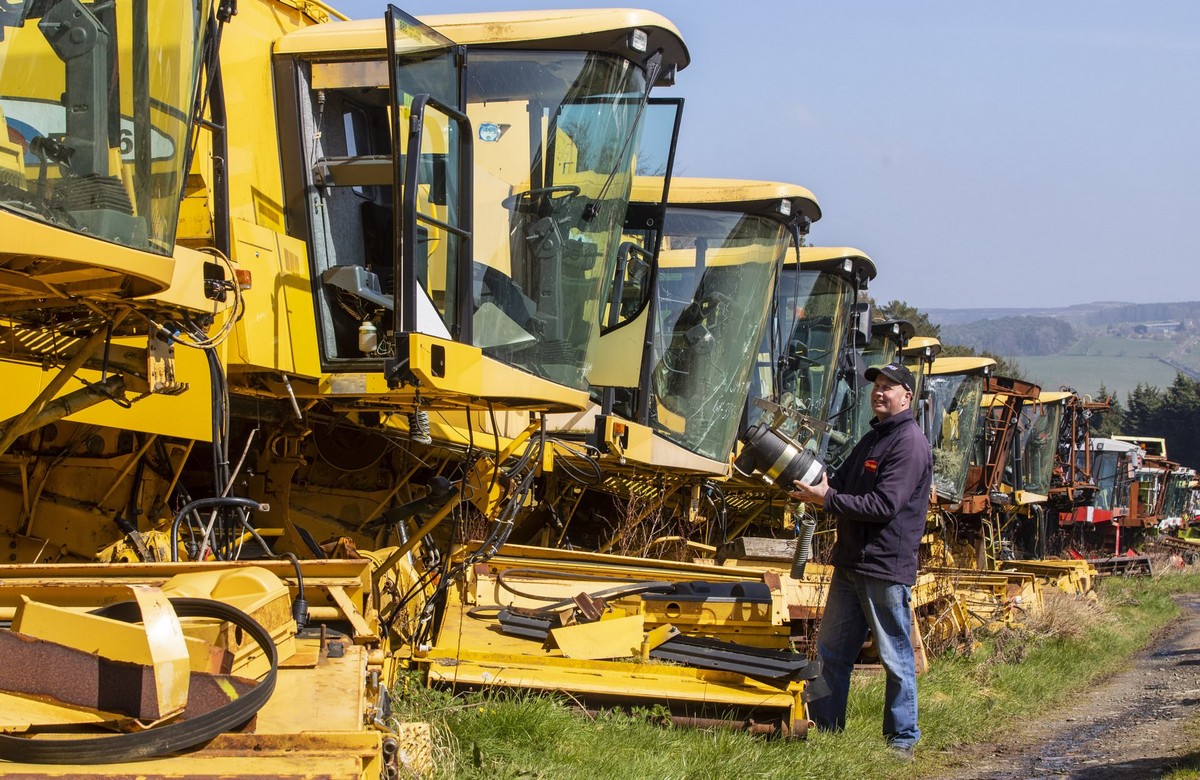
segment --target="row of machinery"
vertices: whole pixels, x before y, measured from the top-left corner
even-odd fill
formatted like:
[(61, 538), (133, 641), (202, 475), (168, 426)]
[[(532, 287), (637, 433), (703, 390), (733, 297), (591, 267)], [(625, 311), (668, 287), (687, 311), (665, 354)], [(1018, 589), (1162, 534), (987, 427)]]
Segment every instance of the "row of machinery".
[[(390, 5), (382, 19), (351, 21), (319, 2), (198, 0), (163, 9), (141, 0), (21, 0), (0, 12), (0, 370), (8, 379), (0, 441), (0, 637), (10, 661), (0, 676), (0, 756), (31, 776), (241, 776), (387, 778), (430, 771), (429, 728), (393, 717), (395, 683), (409, 669), (429, 685), (566, 690), (582, 706), (664, 705), (676, 722), (802, 736), (816, 665), (809, 653), (828, 578), (829, 525), (779, 489), (837, 466), (871, 420), (865, 366), (904, 359), (919, 376), (918, 414), (934, 450), (935, 480), (914, 650), (1037, 602), (1041, 582), (1085, 591), (1092, 571), (1086, 563), (1041, 561), (1064, 549), (1062, 529), (1126, 528), (1105, 483), (1107, 449), (1088, 436), (1089, 400), (994, 375), (988, 358), (949, 358), (905, 321), (876, 321), (865, 293), (877, 267), (861, 250), (808, 243), (822, 208), (799, 184), (673, 176), (683, 99), (667, 94), (691, 57), (678, 30), (662, 16), (638, 10), (490, 13), (417, 19)], [(1189, 490), (1164, 454), (1114, 466), (1114, 473), (1148, 475), (1131, 517), (1146, 527)]]

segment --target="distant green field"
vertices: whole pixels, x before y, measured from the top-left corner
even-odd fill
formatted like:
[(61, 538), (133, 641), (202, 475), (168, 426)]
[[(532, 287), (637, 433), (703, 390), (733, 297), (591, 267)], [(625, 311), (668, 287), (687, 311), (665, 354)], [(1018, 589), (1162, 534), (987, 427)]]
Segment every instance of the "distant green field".
[[(1069, 386), (1082, 394), (1095, 395), (1102, 384), (1123, 403), (1130, 392), (1140, 383), (1166, 388), (1175, 380), (1176, 370), (1152, 357), (1089, 355), (1075, 353), (1046, 356), (1022, 356), (1008, 359), (1016, 362), (1027, 377), (1047, 389), (1057, 390), (1060, 386)], [(1126, 345), (1142, 345), (1150, 342), (1133, 342), (1126, 340), (1114, 340)]]
[(1060, 354), (1072, 356), (1092, 356), (1157, 358), (1167, 355), (1175, 345), (1168, 340), (1137, 340), (1128, 338), (1111, 336), (1087, 336), (1080, 339)]

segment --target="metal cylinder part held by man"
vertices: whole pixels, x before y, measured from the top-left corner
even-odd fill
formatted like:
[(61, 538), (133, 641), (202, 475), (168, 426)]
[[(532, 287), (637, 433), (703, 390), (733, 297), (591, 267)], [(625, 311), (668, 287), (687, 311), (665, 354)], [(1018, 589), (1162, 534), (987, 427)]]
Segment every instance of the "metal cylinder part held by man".
[(751, 427), (742, 438), (743, 448), (733, 464), (739, 472), (748, 475), (757, 470), (786, 493), (792, 489), (795, 481), (810, 485), (820, 482), (825, 472), (825, 466), (816, 455), (777, 430), (760, 423)]

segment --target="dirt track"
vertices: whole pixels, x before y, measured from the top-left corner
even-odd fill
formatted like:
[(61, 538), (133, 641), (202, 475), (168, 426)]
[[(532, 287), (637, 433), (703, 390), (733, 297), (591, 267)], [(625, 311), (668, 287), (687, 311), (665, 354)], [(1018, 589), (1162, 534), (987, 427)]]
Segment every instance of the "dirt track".
[(1176, 598), (1185, 613), (1150, 646), (1133, 657), (1128, 668), (1105, 682), (1082, 691), (1075, 701), (1045, 717), (1014, 728), (1013, 742), (956, 750), (951, 769), (933, 775), (942, 780), (1147, 780), (1157, 778), (1186, 759), (1200, 760), (1199, 738), (1186, 732), (1187, 724), (1200, 710), (1200, 594), (1188, 594)]

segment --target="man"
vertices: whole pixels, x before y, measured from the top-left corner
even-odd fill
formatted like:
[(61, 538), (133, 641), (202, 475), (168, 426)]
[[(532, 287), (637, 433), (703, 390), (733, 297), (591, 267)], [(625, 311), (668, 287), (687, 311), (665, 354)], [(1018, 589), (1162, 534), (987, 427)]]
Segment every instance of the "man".
[(862, 438), (832, 477), (808, 487), (797, 481), (793, 497), (823, 507), (837, 517), (837, 539), (832, 556), (834, 572), (816, 644), (822, 664), (821, 676), (831, 693), (812, 701), (808, 710), (818, 727), (835, 730), (844, 729), (849, 682), (854, 662), (870, 630), (887, 677), (883, 731), (888, 744), (901, 758), (910, 759), (921, 732), (918, 728), (915, 661), (910, 638), (911, 622), (910, 594), (917, 574), (917, 550), (924, 531), (932, 481), (932, 454), (911, 410), (915, 382), (911, 371), (899, 363), (869, 368), (864, 375), (874, 386), (870, 397), (873, 413), (872, 430)]

